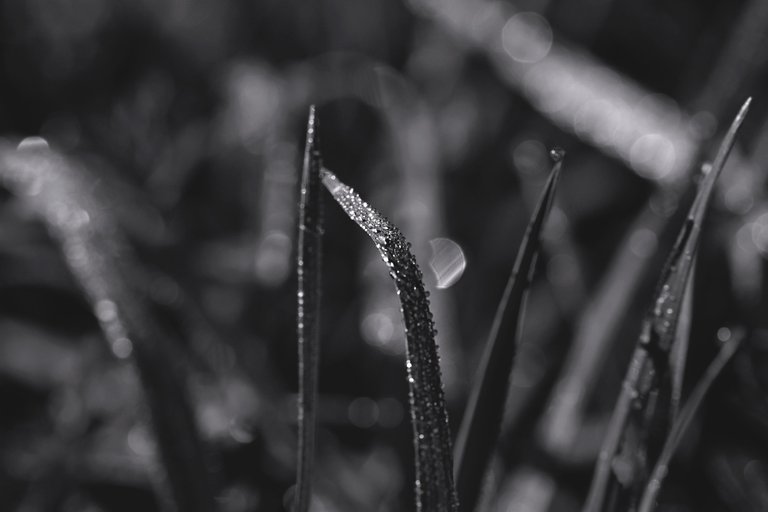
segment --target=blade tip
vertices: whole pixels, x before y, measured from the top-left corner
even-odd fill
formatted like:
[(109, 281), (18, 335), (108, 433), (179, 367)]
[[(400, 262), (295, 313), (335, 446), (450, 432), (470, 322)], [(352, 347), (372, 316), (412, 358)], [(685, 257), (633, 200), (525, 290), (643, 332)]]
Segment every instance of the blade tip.
[(308, 113), (307, 136), (307, 144), (311, 146), (315, 144), (316, 140), (316, 136), (318, 125), (318, 120), (316, 114), (316, 108), (315, 104), (310, 104)]
[(737, 116), (737, 118), (739, 121), (743, 120), (746, 116), (748, 112), (752, 102), (752, 96), (749, 96), (743, 104)]

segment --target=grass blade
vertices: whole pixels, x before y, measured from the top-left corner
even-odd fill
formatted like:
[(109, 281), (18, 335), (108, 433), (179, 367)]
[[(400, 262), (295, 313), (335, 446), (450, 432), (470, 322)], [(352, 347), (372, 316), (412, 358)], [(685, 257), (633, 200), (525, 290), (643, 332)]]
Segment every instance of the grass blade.
[(451, 437), (446, 410), (435, 337), (435, 330), (421, 273), (410, 249), (410, 244), (395, 226), (360, 198), (354, 190), (343, 183), (330, 171), (323, 170), (323, 183), (348, 216), (360, 226), (375, 243), (395, 282), (405, 325), (408, 382), (410, 398), (411, 421), (413, 425), (416, 473), (416, 510), (430, 512), (458, 511), (458, 502), (453, 482), (453, 458), (451, 452)]
[(111, 204), (102, 198), (107, 192), (95, 177), (90, 175), (72, 160), (50, 149), (42, 140), (31, 147), (21, 147), (16, 151), (0, 147), (0, 176), (7, 187), (22, 198), (44, 222), (61, 247), (67, 264), (90, 304), (107, 340), (115, 353), (124, 355), (130, 352), (138, 372), (149, 411), (161, 461), (164, 467), (173, 505), (178, 511), (210, 512), (215, 509), (212, 486), (206, 467), (206, 460), (185, 386), (184, 369), (147, 305), (146, 291), (137, 284), (139, 272), (132, 251), (112, 216)]
[(715, 358), (710, 364), (702, 378), (698, 382), (673, 425), (659, 456), (643, 493), (638, 512), (652, 512), (655, 507), (657, 497), (664, 479), (667, 474), (669, 463), (686, 431), (709, 390), (717, 377), (738, 349), (744, 337), (744, 332), (737, 332), (726, 341)]
[(674, 421), (678, 414), (682, 397), (682, 392), (688, 348), (690, 340), (690, 334), (692, 321), (694, 276), (696, 272), (696, 264), (695, 259), (692, 265), (691, 274), (684, 292), (683, 300), (680, 305), (680, 311), (675, 335), (675, 339), (670, 356), (671, 386), (670, 406), (671, 418)]
[(416, 511), (437, 512), (457, 511), (458, 507), (452, 472), (453, 464), (450, 433), (442, 386), (440, 369), (435, 338), (435, 331), (427, 295), (422, 280), (422, 274), (410, 250), (410, 245), (396, 227), (370, 206), (351, 188), (344, 184), (331, 172), (323, 170), (322, 181), (346, 214), (362, 228), (375, 243), (395, 282), (406, 329), (407, 368), (410, 399), (410, 408), (414, 437), (416, 480), (415, 485)]
[(311, 499), (311, 479), (313, 463), (316, 417), (319, 345), (320, 289), (322, 238), (322, 214), (320, 198), (320, 171), (322, 166), (318, 143), (317, 123), (314, 106), (310, 107), (302, 174), (299, 221), (297, 271), (298, 275), (297, 312), (299, 374), (297, 491), (295, 505), (295, 512), (308, 512)]
[[(609, 497), (619, 508), (629, 506), (638, 498), (639, 486), (648, 454), (648, 435), (652, 425), (666, 422), (655, 413), (660, 407), (658, 402), (669, 405), (671, 400), (669, 367), (682, 303), (691, 273), (692, 265), (697, 251), (701, 227), (717, 178), (722, 171), (738, 130), (746, 115), (751, 99), (747, 99), (729, 129), (718, 151), (711, 169), (703, 179), (683, 227), (662, 273), (654, 306), (647, 315), (608, 428), (584, 510), (588, 512), (607, 511)], [(665, 432), (670, 428), (665, 424), (661, 430)]]
[[(651, 233), (655, 238), (662, 235), (668, 219), (654, 212), (649, 202), (636, 218), (596, 290), (588, 301), (575, 325), (573, 339), (560, 377), (554, 388), (540, 428), (542, 443), (546, 451), (559, 459), (571, 461), (580, 457), (579, 437), (587, 420), (587, 407), (588, 401), (599, 381), (600, 373), (623, 319), (633, 305), (633, 295), (649, 272), (653, 258), (648, 255), (638, 255), (632, 248), (632, 235), (642, 232)], [(651, 201), (664, 199), (658, 193)]]
[(525, 234), (512, 272), (497, 311), (479, 369), (478, 377), (472, 390), (458, 436), (456, 452), (456, 478), (459, 495), (467, 511), (473, 510), (479, 495), (483, 479), (497, 441), (503, 416), (509, 380), (515, 357), (518, 333), (527, 289), (530, 283), (540, 244), (541, 231), (551, 207), (562, 164), (560, 160), (554, 166)]

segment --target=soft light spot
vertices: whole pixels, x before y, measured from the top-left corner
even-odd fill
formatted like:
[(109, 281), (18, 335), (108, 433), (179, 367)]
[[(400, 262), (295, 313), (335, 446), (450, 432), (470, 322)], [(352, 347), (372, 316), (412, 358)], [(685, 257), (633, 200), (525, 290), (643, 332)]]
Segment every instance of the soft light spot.
[(368, 344), (392, 354), (400, 354), (404, 352), (404, 347), (400, 339), (396, 334), (396, 327), (398, 324), (395, 320), (394, 315), (400, 312), (393, 310), (379, 310), (366, 315), (361, 322), (361, 333), (364, 339)]
[(752, 241), (762, 254), (768, 253), (768, 212), (760, 216), (755, 222), (751, 224), (751, 229)]
[(359, 397), (352, 401), (348, 408), (348, 416), (350, 423), (359, 428), (369, 428), (375, 425), (379, 418), (379, 408), (377, 403), (373, 400), (367, 397)]
[(106, 299), (102, 299), (97, 302), (95, 306), (95, 313), (98, 319), (102, 322), (108, 322), (113, 321), (116, 317), (116, 306), (114, 302)]
[(513, 60), (523, 63), (536, 63), (547, 56), (552, 46), (553, 34), (550, 26), (546, 19), (534, 12), (524, 12), (513, 15), (506, 23), (502, 31), (502, 44), (505, 51)]
[(270, 286), (276, 286), (283, 283), (287, 277), (290, 270), (290, 257), (292, 249), (292, 243), (289, 237), (284, 233), (277, 231), (271, 231), (262, 239), (257, 248), (254, 262), (255, 264), (255, 273), (258, 280), (263, 283)]
[(545, 145), (539, 141), (535, 140), (526, 140), (517, 145), (513, 150), (512, 157), (515, 167), (525, 174), (534, 174), (540, 171), (546, 167), (548, 163), (547, 158), (547, 151)]
[(439, 289), (444, 289), (448, 288), (457, 282), (462, 275), (466, 267), (466, 259), (463, 250), (457, 243), (450, 239), (446, 238), (436, 238), (429, 241), (432, 251), (432, 257), (430, 260), (429, 265), (434, 274), (437, 281), (436, 287)]
[(730, 329), (726, 327), (721, 327), (717, 332), (717, 337), (719, 341), (724, 342), (728, 341), (731, 337), (732, 334)]
[(235, 441), (242, 444), (247, 444), (253, 441), (253, 437), (252, 433), (237, 421), (230, 421), (229, 432), (230, 437)]
[(133, 453), (141, 457), (152, 457), (155, 451), (153, 443), (147, 431), (143, 426), (137, 425), (132, 428), (129, 432), (126, 439), (128, 447)]
[(588, 101), (579, 106), (574, 114), (573, 123), (574, 130), (579, 137), (587, 137), (589, 134), (597, 132), (597, 127), (605, 128), (599, 132), (603, 132), (611, 133), (616, 130), (610, 114), (614, 109), (612, 104), (606, 100), (596, 98)]
[(561, 239), (566, 233), (568, 225), (568, 218), (566, 214), (562, 209), (555, 205), (552, 207), (549, 215), (543, 230), (542, 237), (546, 240), (553, 242)]
[(114, 341), (111, 346), (112, 351), (117, 358), (124, 359), (128, 358), (131, 354), (133, 350), (133, 345), (129, 338), (124, 337), (120, 337)]
[(569, 71), (555, 64), (549, 64), (546, 60), (534, 66), (525, 74), (523, 82), (524, 89), (541, 111), (551, 115), (572, 109), (574, 96), (575, 82)]
[(735, 236), (736, 243), (741, 250), (748, 252), (753, 252), (755, 245), (752, 237), (753, 223), (747, 223), (740, 227)]
[(660, 180), (668, 176), (674, 168), (675, 164), (676, 154), (674, 146), (667, 137), (659, 134), (646, 134), (637, 139), (632, 146), (630, 150), (630, 162), (633, 168), (641, 175), (649, 179)]
[(752, 190), (745, 184), (738, 184), (727, 189), (724, 196), (725, 205), (731, 212), (742, 215), (747, 213), (754, 206), (754, 198)]
[(640, 228), (632, 233), (629, 240), (629, 247), (633, 254), (644, 259), (650, 257), (656, 252), (658, 241), (657, 235), (652, 231), (646, 228)]
[(715, 134), (717, 127), (717, 122), (715, 116), (711, 113), (707, 111), (702, 111), (693, 115), (690, 119), (690, 129), (694, 137), (701, 139), (706, 139), (711, 137)]
[(378, 419), (379, 425), (385, 428), (394, 428), (401, 424), (404, 414), (403, 407), (400, 401), (391, 397), (381, 399), (378, 403), (379, 415)]

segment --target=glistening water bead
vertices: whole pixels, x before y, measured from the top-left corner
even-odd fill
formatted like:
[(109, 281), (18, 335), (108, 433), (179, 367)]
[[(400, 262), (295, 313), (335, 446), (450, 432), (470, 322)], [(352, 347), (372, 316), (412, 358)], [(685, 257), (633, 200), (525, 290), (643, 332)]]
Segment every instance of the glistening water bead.
[(564, 158), (565, 154), (565, 150), (560, 147), (557, 147), (557, 146), (550, 150), (549, 155), (552, 160), (556, 163), (561, 161)]

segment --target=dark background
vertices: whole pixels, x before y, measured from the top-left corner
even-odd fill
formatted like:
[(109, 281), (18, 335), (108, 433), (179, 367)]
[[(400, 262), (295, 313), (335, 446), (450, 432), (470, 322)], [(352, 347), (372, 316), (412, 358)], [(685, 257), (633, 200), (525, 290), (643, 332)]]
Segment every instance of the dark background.
[[(559, 146), (567, 152), (562, 180), (528, 307), (522, 352), (510, 387), (513, 414), (501, 443), (497, 486), (490, 510), (578, 510), (587, 490), (597, 449), (664, 256), (669, 250), (690, 197), (680, 193), (713, 151), (745, 97), (754, 96), (753, 106), (708, 217), (697, 271), (687, 390), (715, 353), (724, 326), (750, 330), (747, 345), (721, 377), (688, 435), (664, 488), (660, 510), (768, 510), (768, 405), (765, 400), (764, 259), (768, 246), (764, 177), (768, 144), (765, 92), (768, 12), (763, 2), (564, 0), (469, 2), (362, 0), (275, 1), (155, 0), (0, 0), (0, 132), (6, 153), (27, 136), (42, 136), (53, 149), (70, 157), (127, 238), (147, 285), (145, 299), (186, 369), (189, 392), (207, 449), (221, 511), (281, 510), (291, 501), (296, 447), (295, 253), (297, 188), (308, 106), (317, 103), (324, 164), (401, 227), (413, 245), (432, 295), (451, 423), (457, 429), (472, 376), (525, 227), (551, 162), (548, 149)], [(57, 245), (21, 198), (8, 187), (0, 192), (0, 509), (12, 511), (119, 511), (159, 509), (157, 452), (128, 348), (109, 345)], [(411, 510), (413, 470), (402, 337), (395, 291), (371, 244), (331, 200), (326, 200), (319, 428), (313, 511)], [(586, 303), (596, 294), (621, 246), (649, 265), (632, 289), (588, 404), (591, 434), (575, 458), (560, 457), (540, 444), (540, 420)], [(638, 231), (632, 221), (650, 203), (667, 229)], [(657, 194), (674, 198), (660, 208)]]

